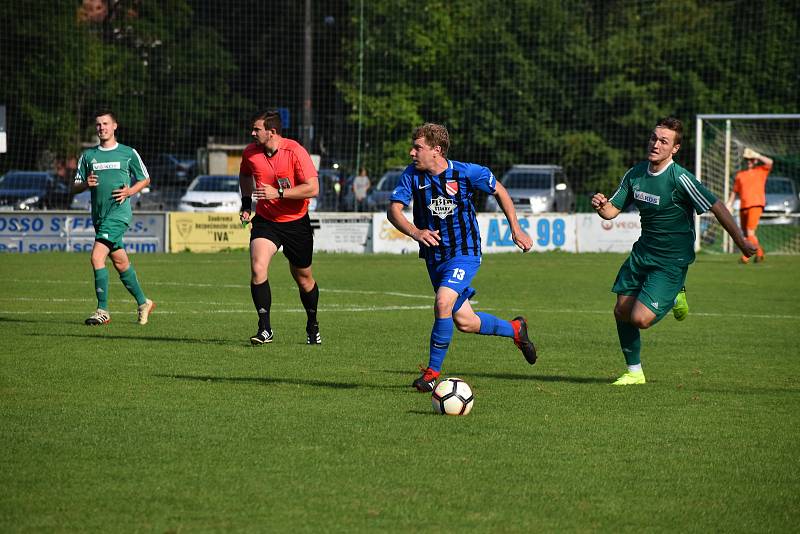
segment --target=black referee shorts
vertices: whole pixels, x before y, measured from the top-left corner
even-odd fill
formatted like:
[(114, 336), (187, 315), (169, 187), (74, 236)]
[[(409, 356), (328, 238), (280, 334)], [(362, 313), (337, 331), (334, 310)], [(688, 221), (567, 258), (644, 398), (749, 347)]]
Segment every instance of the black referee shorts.
[(287, 222), (274, 222), (257, 215), (252, 220), (252, 227), (250, 239), (264, 238), (274, 243), (279, 250), (283, 246), (284, 255), (293, 266), (300, 268), (307, 268), (312, 264), (313, 248), (313, 232), (308, 214), (301, 218)]

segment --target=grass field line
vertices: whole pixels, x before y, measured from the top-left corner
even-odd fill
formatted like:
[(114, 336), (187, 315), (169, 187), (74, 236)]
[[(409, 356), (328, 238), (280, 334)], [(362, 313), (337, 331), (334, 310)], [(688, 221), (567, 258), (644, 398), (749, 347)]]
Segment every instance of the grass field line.
[[(320, 292), (325, 293), (361, 294), (368, 295), (386, 295), (406, 298), (431, 299), (434, 294), (417, 294), (387, 291), (354, 290), (346, 289), (335, 289), (320, 287)], [(230, 284), (208, 283), (174, 282), (152, 281), (147, 281), (146, 285), (150, 286), (207, 287), (249, 289), (250, 284)], [(59, 280), (39, 280), (35, 281), (19, 279), (5, 279), (4, 282), (21, 283), (37, 283), (35, 284), (48, 283), (61, 285), (72, 284), (77, 284), (86, 285), (90, 283), (85, 280), (71, 280), (67, 281)]]
[[(386, 311), (427, 310), (431, 309), (431, 305), (396, 306), (361, 306), (331, 304), (321, 307), (320, 312), (367, 312)], [(800, 320), (800, 315), (704, 312), (691, 312), (690, 316), (729, 318), (762, 319), (773, 320), (777, 319), (792, 320)], [(184, 314), (215, 314), (252, 313), (252, 309), (246, 308), (187, 310), (165, 310), (160, 306), (156, 313), (173, 315)], [(539, 313), (580, 314), (601, 315), (610, 314), (610, 310), (590, 310), (543, 308), (528, 309), (529, 314)], [(38, 302), (93, 302), (95, 299), (68, 299), (17, 297), (0, 297), (0, 300), (19, 302), (33, 301)], [(72, 315), (75, 311), (52, 311), (30, 310), (17, 311), (0, 309), (0, 314), (19, 315)], [(219, 302), (185, 301), (171, 301), (170, 304), (185, 304), (206, 306), (219, 304)], [(301, 308), (285, 308), (273, 306), (272, 311), (295, 313), (306, 312)], [(494, 308), (481, 307), (480, 311), (495, 311)], [(121, 312), (115, 311), (114, 313), (127, 313), (134, 314), (135, 312)]]
[[(428, 310), (432, 307), (419, 305), (420, 306), (356, 306), (337, 308), (336, 307), (323, 309), (326, 312), (383, 312), (381, 311), (389, 312), (411, 310)], [(218, 309), (214, 310), (210, 309), (190, 310), (165, 310), (158, 308), (154, 315), (178, 315), (187, 314), (194, 315), (217, 314), (252, 314), (255, 312), (249, 307), (246, 309)], [(66, 310), (52, 311), (30, 310), (17, 311), (5, 310), (0, 310), (0, 316), (5, 315), (74, 315), (75, 311)], [(305, 313), (305, 310), (301, 308), (277, 308), (273, 307), (271, 311), (294, 313)], [(134, 315), (138, 312), (132, 311), (120, 311), (110, 310), (115, 315), (121, 314)]]

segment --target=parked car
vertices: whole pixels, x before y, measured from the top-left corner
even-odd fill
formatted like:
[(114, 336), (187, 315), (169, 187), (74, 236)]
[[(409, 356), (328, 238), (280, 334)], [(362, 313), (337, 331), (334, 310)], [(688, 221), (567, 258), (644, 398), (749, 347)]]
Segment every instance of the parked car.
[(795, 181), (788, 177), (782, 176), (769, 176), (765, 186), (766, 200), (765, 213), (770, 213), (787, 214), (800, 212), (800, 198)]
[(316, 197), (310, 199), (309, 207), (309, 211), (339, 211), (342, 192), (343, 177), (339, 168), (320, 168), (318, 172), (319, 191)]
[(65, 209), (69, 206), (70, 194), (70, 189), (68, 185), (60, 180), (52, 173), (48, 172), (11, 170), (0, 178), (0, 209), (11, 210), (54, 209)]
[[(788, 222), (794, 222), (785, 215), (800, 212), (800, 195), (795, 181), (789, 177), (783, 176), (776, 176), (770, 175), (767, 180), (765, 187), (766, 199), (766, 204), (760, 224), (784, 224)], [(737, 197), (732, 207), (735, 212), (739, 210), (740, 206), (740, 199)]]
[[(500, 181), (508, 191), (517, 211), (525, 213), (560, 212), (572, 212), (575, 208), (575, 200), (574, 193), (567, 182), (562, 167), (555, 165), (513, 165), (503, 176)], [(486, 211), (495, 212), (502, 211), (494, 196), (487, 196)]]
[(241, 205), (241, 199), (238, 175), (199, 175), (190, 184), (185, 194), (181, 198), (178, 205), (178, 211), (187, 212), (191, 211), (200, 212), (238, 212)]
[(382, 175), (375, 186), (370, 189), (366, 201), (368, 211), (377, 212), (386, 210), (389, 206), (392, 193), (398, 184), (405, 167), (388, 170)]
[(187, 157), (166, 153), (157, 154), (152, 160), (145, 160), (145, 165), (152, 180), (154, 185), (159, 187), (177, 185), (186, 185), (194, 178), (196, 171), (196, 160)]
[[(148, 211), (164, 211), (170, 209), (168, 205), (160, 191), (155, 191), (147, 187), (132, 197), (130, 201), (132, 206), (135, 210)], [(86, 212), (91, 212), (91, 190), (87, 189), (73, 196), (69, 206), (70, 210), (80, 210)]]

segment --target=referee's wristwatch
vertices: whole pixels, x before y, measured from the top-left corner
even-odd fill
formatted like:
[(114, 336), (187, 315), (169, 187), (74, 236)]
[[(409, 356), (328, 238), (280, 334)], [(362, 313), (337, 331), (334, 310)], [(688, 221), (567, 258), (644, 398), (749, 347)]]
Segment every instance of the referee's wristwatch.
[(284, 190), (280, 184), (278, 189), (277, 189), (279, 196), (280, 199), (283, 199), (284, 195)]

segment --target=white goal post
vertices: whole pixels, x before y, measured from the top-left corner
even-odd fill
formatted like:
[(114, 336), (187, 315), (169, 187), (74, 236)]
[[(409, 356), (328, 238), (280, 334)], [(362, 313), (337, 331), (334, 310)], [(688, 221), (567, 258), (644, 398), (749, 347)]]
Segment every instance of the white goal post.
[[(778, 151), (783, 151), (783, 155), (796, 158), (800, 157), (800, 114), (698, 114), (696, 118), (695, 175), (701, 181), (725, 203), (729, 199), (732, 177), (739, 169), (743, 149), (748, 146), (772, 157)], [(701, 218), (697, 217), (695, 221), (696, 238), (695, 249), (699, 251), (703, 244), (703, 232), (701, 232)], [(720, 236), (722, 240), (721, 252), (732, 252), (730, 237), (723, 230)], [(710, 144), (707, 140), (709, 132), (703, 130), (708, 126), (719, 130)], [(780, 139), (765, 130), (771, 125), (777, 125), (781, 133)], [(704, 224), (705, 229), (708, 233), (709, 224)]]

